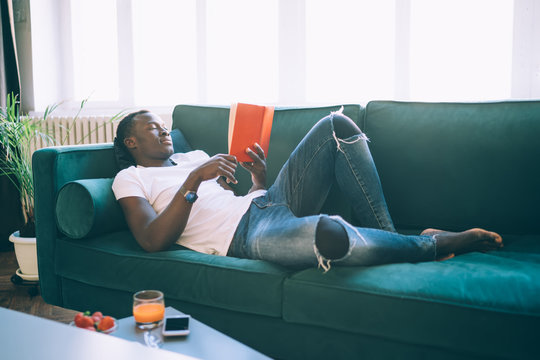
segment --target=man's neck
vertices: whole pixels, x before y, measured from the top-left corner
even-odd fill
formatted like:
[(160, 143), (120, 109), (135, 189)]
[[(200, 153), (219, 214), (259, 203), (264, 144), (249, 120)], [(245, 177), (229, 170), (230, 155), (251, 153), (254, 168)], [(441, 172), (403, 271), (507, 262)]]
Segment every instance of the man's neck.
[(145, 159), (141, 161), (137, 161), (137, 165), (145, 167), (167, 167), (176, 165), (176, 163), (172, 160), (169, 158), (164, 160), (160, 159)]

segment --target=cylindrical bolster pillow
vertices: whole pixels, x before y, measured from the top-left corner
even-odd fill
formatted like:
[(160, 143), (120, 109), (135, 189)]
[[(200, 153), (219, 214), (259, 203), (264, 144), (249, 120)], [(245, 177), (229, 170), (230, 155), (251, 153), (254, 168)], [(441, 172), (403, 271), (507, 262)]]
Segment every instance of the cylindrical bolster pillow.
[(70, 238), (78, 239), (95, 236), (106, 233), (127, 229), (127, 227), (122, 210), (115, 198), (111, 186), (114, 179), (108, 178), (103, 178), (99, 179), (88, 179), (73, 181), (65, 184), (58, 193), (56, 203), (56, 217), (57, 225), (60, 231)]

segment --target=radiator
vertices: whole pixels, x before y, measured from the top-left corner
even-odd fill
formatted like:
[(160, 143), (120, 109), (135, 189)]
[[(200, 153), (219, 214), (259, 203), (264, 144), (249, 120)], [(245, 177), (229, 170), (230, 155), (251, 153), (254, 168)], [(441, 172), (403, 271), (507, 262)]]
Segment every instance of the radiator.
[[(42, 131), (50, 137), (35, 137), (34, 139), (32, 152), (38, 149), (50, 146), (65, 145), (90, 144), (112, 142), (115, 136), (119, 120), (111, 122), (111, 117), (97, 116), (88, 116), (84, 117), (79, 117), (75, 120), (71, 117), (49, 117), (43, 122)], [(34, 118), (35, 121), (42, 121), (38, 118)]]
[[(50, 139), (36, 137), (31, 147), (31, 152), (44, 147), (64, 145), (91, 144), (113, 142), (119, 122), (123, 116), (111, 121), (112, 116), (80, 116), (74, 121), (73, 117), (60, 117), (50, 116), (44, 121), (43, 128), (43, 132), (49, 135)], [(172, 113), (159, 114), (161, 119), (165, 122), (166, 126), (170, 128), (172, 124)], [(40, 121), (40, 118), (34, 117), (34, 121)]]

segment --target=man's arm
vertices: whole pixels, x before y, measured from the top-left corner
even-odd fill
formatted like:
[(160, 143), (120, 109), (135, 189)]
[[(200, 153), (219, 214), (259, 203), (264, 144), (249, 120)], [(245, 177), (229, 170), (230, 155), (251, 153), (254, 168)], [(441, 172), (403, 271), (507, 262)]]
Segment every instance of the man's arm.
[[(147, 199), (133, 196), (119, 199), (120, 204), (124, 212), (127, 223), (136, 240), (143, 249), (150, 252), (165, 250), (175, 243), (184, 230), (193, 204), (186, 201), (182, 193), (178, 191), (165, 209), (158, 215), (149, 203)], [(182, 186), (187, 190), (197, 191), (201, 182), (220, 176), (225, 176), (230, 182), (237, 183), (234, 175), (236, 168), (236, 157), (228, 155), (216, 155), (191, 173)]]

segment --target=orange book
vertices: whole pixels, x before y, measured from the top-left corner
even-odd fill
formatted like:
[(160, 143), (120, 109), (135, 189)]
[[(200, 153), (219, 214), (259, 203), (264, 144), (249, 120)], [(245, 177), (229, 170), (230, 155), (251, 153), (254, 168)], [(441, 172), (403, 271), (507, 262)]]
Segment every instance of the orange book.
[(274, 107), (240, 103), (231, 104), (229, 119), (229, 129), (228, 136), (229, 154), (236, 156), (239, 162), (252, 162), (251, 158), (245, 151), (248, 147), (255, 151), (254, 144), (257, 143), (261, 146), (267, 157), (274, 112)]

